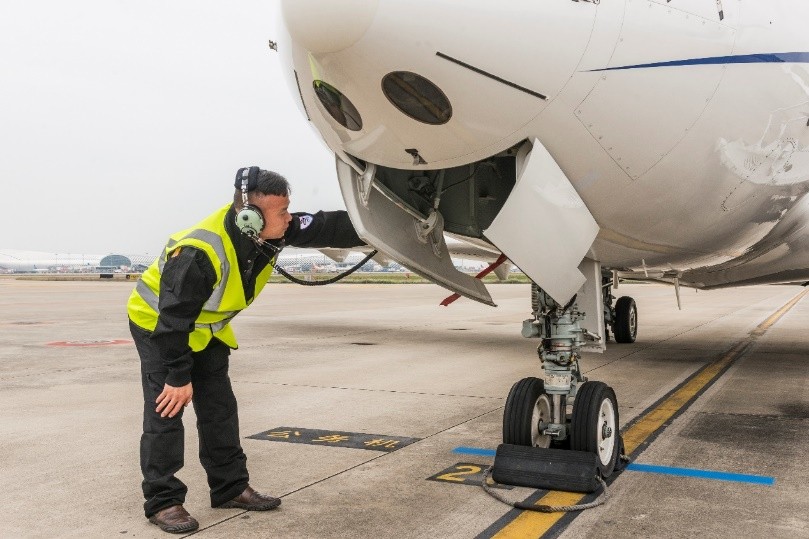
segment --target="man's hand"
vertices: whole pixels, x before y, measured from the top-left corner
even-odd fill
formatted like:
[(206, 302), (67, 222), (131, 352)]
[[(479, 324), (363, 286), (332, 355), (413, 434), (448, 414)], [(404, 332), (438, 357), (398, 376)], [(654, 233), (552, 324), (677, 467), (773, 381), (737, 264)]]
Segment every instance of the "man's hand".
[(193, 392), (192, 383), (186, 385), (181, 387), (176, 387), (165, 384), (163, 390), (156, 400), (157, 406), (155, 411), (161, 414), (161, 417), (166, 417), (173, 418), (183, 407), (188, 405), (192, 401)]

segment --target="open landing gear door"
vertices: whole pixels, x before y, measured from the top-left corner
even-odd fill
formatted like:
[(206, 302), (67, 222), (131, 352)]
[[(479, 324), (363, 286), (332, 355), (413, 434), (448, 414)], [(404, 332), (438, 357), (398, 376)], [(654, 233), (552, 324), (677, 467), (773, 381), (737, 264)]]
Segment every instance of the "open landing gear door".
[(359, 236), (369, 244), (407, 267), (414, 272), (462, 296), (493, 306), (493, 302), (484, 284), (479, 280), (456, 270), (453, 264), (443, 236), (443, 220), (438, 212), (425, 217), (415, 215), (402, 204), (397, 204), (395, 196), (383, 194), (384, 187), (374, 186), (374, 165), (369, 165), (364, 175), (360, 174), (337, 156), (337, 170), (341, 191), (349, 214)]
[(587, 254), (599, 230), (597, 223), (566, 176), (549, 153), (537, 139), (533, 139), (521, 148), (517, 156), (517, 177), (516, 184), (504, 205), (484, 235), (517, 266), (558, 303), (565, 305), (587, 280), (578, 267)]
[(597, 337), (593, 339), (586, 339), (587, 343), (581, 347), (583, 351), (602, 353), (606, 349), (604, 289), (601, 266), (599, 262), (586, 258), (580, 263), (578, 270), (585, 276), (586, 281), (577, 293), (577, 305), (586, 315), (580, 322), (581, 327), (588, 332), (590, 336)]

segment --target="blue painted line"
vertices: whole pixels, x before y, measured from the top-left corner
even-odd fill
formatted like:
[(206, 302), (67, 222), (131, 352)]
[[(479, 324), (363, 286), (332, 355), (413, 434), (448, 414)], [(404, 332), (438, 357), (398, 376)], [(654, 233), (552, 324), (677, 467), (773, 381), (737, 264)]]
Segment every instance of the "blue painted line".
[[(754, 475), (740, 474), (716, 471), (643, 464), (631, 463), (625, 468), (627, 470), (650, 473), (656, 473), (668, 475), (716, 480), (757, 484), (771, 486), (775, 484), (775, 478), (771, 477)], [(453, 453), (478, 456), (493, 457), (496, 455), (496, 450), (490, 449), (460, 446), (453, 449)]]
[(678, 476), (737, 482), (750, 483), (771, 486), (775, 484), (775, 478), (764, 476), (740, 474), (706, 470), (650, 465), (644, 464), (630, 463), (626, 468), (627, 470)]
[(809, 52), (785, 52), (781, 53), (769, 53), (725, 56), (698, 58), (640, 64), (621, 66), (590, 70), (592, 72), (663, 67), (706, 65), (744, 64), (759, 63), (809, 63)]
[(496, 454), (496, 450), (486, 449), (482, 448), (466, 447), (457, 447), (453, 449), (454, 454), (455, 453), (472, 455), (481, 456), (487, 456), (494, 457)]

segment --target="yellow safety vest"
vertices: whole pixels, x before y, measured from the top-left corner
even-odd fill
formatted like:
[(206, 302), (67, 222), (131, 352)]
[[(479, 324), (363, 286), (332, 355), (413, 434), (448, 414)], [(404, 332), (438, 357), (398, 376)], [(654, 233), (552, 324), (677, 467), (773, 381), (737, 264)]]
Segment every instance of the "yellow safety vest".
[(273, 269), (274, 258), (257, 277), (254, 296), (248, 301), (245, 297), (236, 251), (225, 227), (225, 216), (230, 208), (228, 204), (192, 227), (171, 236), (162, 255), (157, 258), (142, 275), (128, 300), (128, 316), (138, 326), (149, 331), (154, 331), (159, 316), (158, 301), (162, 270), (170, 254), (180, 247), (187, 246), (200, 249), (206, 253), (216, 271), (216, 281), (212, 292), (195, 323), (195, 329), (189, 335), (189, 347), (196, 352), (204, 349), (214, 336), (234, 350), (238, 345), (229, 321), (257, 297), (268, 281)]

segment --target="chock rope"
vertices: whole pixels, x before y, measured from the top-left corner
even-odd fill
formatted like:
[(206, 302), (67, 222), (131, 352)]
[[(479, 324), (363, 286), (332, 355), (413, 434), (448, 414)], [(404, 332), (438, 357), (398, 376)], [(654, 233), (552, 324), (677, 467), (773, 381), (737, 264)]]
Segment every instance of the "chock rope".
[(562, 506), (539, 505), (535, 505), (522, 502), (512, 502), (491, 489), (488, 484), (490, 478), (491, 466), (485, 470), (483, 477), (482, 486), (485, 492), (494, 498), (503, 503), (518, 509), (547, 513), (560, 512), (569, 512), (585, 510), (602, 505), (608, 500), (607, 486), (603, 479), (599, 476), (596, 477), (602, 488), (602, 492), (600, 496), (592, 502), (583, 504)]

